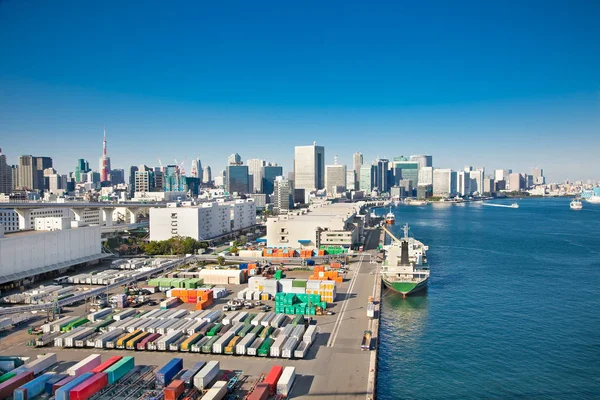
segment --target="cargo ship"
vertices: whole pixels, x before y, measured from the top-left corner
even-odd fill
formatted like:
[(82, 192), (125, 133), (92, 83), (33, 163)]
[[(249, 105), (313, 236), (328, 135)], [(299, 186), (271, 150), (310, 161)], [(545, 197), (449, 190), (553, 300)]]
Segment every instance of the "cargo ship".
[(390, 236), (392, 240), (391, 244), (387, 248), (385, 257), (381, 272), (383, 283), (390, 289), (403, 295), (403, 297), (418, 292), (427, 288), (428, 281), (430, 274), (426, 254), (428, 247), (408, 235), (409, 227), (407, 223), (403, 228), (404, 236), (402, 239), (397, 239), (389, 230), (384, 227), (383, 228)]
[(386, 214), (385, 221), (386, 224), (390, 225), (395, 223), (395, 216), (392, 212), (390, 206), (389, 212)]

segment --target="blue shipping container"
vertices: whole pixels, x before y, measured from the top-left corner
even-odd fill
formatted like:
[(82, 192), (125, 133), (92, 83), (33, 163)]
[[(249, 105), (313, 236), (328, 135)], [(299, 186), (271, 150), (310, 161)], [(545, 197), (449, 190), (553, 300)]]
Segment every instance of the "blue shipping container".
[(14, 390), (13, 395), (14, 400), (24, 400), (31, 399), (41, 394), (44, 390), (46, 382), (56, 374), (43, 374)]
[(307, 260), (306, 261), (307, 266), (313, 266), (315, 265), (315, 261), (311, 259)]
[(182, 375), (180, 379), (184, 381), (185, 385), (188, 389), (193, 387), (193, 380), (195, 375), (203, 368), (206, 363), (207, 362), (201, 361), (200, 361), (196, 363)]
[(58, 389), (56, 392), (55, 397), (56, 400), (69, 400), (69, 395), (71, 390), (78, 385), (93, 376), (95, 374), (88, 372), (86, 372)]
[(183, 360), (180, 358), (174, 358), (163, 367), (156, 373), (156, 382), (158, 388), (163, 388), (167, 386), (171, 381), (176, 374), (183, 368)]
[(53, 375), (49, 380), (45, 382), (45, 390), (46, 394), (51, 395), (53, 394), (53, 385), (59, 382), (68, 376), (69, 375), (63, 374), (53, 374)]
[(239, 265), (239, 269), (241, 270), (248, 269), (248, 264), (246, 263), (242, 263), (240, 264)]

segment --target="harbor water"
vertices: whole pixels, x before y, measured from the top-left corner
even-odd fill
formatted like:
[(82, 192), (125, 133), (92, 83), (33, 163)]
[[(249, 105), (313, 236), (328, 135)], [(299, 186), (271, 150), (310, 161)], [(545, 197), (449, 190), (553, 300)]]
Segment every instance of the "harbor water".
[[(408, 222), (411, 235), (429, 246), (428, 259), (432, 271), (427, 294), (404, 299), (388, 290), (383, 291), (377, 387), (378, 399), (600, 399), (600, 205), (585, 204), (582, 211), (570, 211), (568, 198), (518, 199), (519, 209), (486, 207), (477, 202), (458, 205), (399, 206), (391, 209), (397, 216), (393, 231), (400, 238), (402, 225)], [(514, 200), (497, 200), (501, 204), (512, 204)], [(378, 214), (386, 214), (388, 210), (379, 209)]]

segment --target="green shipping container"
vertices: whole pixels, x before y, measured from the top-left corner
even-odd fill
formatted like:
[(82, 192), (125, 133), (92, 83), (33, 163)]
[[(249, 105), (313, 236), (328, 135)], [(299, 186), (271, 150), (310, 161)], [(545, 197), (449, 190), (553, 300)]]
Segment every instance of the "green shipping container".
[(103, 372), (106, 372), (108, 376), (108, 383), (113, 384), (124, 376), (133, 369), (135, 365), (134, 361), (134, 357), (128, 356), (124, 357), (116, 363)]
[(251, 324), (252, 318), (253, 320), (256, 316), (256, 314), (247, 314), (249, 315), (245, 318), (244, 323), (244, 324), (248, 325)]
[(257, 334), (255, 335), (259, 336), (263, 329), (263, 326), (261, 325), (257, 325), (259, 326), (254, 326), (250, 333), (252, 333)]
[(213, 345), (216, 341), (220, 339), (220, 337), (218, 336), (213, 336), (211, 339), (202, 346), (202, 353), (204, 353), (208, 354), (212, 353), (212, 349)]
[(261, 345), (257, 351), (257, 355), (265, 357), (269, 355), (270, 349), (274, 341), (272, 338), (268, 338), (264, 340), (264, 341)]
[(254, 327), (253, 325), (245, 325), (240, 331), (238, 334), (238, 336), (243, 337), (250, 332), (251, 332)]
[(222, 329), (223, 325), (224, 324), (218, 323), (206, 333), (206, 336), (211, 337), (217, 335), (218, 332)]
[(14, 372), (8, 372), (0, 376), (0, 383), (4, 382), (12, 378), (16, 375)]

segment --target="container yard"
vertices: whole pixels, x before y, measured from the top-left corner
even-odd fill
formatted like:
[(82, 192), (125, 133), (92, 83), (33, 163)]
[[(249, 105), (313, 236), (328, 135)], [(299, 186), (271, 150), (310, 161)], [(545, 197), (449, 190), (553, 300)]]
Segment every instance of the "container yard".
[[(114, 302), (113, 308), (81, 303), (68, 307), (50, 323), (39, 320), (37, 341), (43, 348), (22, 345), (31, 338), (25, 329), (12, 330), (0, 343), (0, 394), (10, 391), (10, 395), (25, 398), (55, 391), (55, 398), (113, 399), (118, 398), (222, 398), (231, 394), (238, 395), (240, 399), (285, 397), (372, 398), (376, 360), (377, 312), (374, 318), (370, 310), (378, 305), (376, 270), (378, 265), (369, 263), (369, 257), (364, 257), (348, 264), (346, 275), (332, 265), (312, 266), (309, 271), (279, 270), (263, 276), (258, 263), (224, 268), (236, 273), (219, 273), (219, 268), (207, 269), (213, 277), (193, 276), (194, 272), (178, 271), (140, 283), (150, 303), (130, 308), (123, 302)], [(182, 360), (171, 377), (168, 372), (162, 385), (156, 375), (174, 359)], [(367, 352), (359, 350), (364, 330), (373, 331), (373, 350)], [(110, 273), (136, 272), (152, 266), (141, 265), (132, 270), (112, 264)], [(23, 364), (8, 359), (4, 368), (4, 358), (13, 355), (23, 356)], [(51, 358), (27, 368), (41, 354)], [(113, 290), (106, 298), (121, 296)], [(226, 283), (221, 275), (234, 278)], [(129, 294), (137, 288), (128, 287)]]

